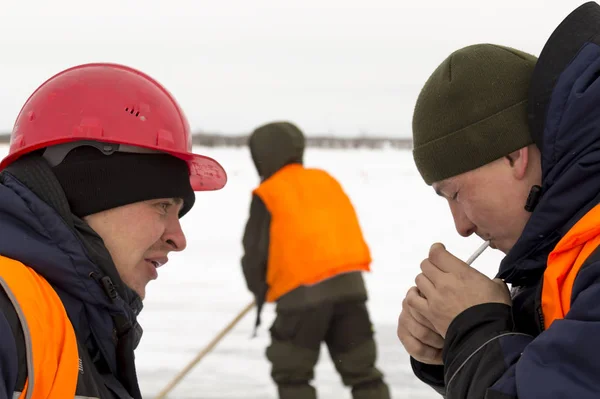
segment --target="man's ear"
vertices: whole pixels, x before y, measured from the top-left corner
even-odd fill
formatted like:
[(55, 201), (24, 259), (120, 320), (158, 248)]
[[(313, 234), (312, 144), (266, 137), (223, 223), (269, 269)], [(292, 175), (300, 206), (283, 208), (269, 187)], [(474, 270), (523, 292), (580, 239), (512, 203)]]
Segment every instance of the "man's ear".
[(524, 147), (505, 156), (505, 160), (510, 167), (515, 178), (519, 180), (523, 179), (525, 177), (528, 165), (530, 159), (529, 154), (529, 147)]

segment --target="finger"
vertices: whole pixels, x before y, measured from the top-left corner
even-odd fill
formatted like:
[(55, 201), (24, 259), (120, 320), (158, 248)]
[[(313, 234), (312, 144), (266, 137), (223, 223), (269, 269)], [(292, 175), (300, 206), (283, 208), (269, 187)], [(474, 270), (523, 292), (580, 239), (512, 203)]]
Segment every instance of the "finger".
[(420, 267), (424, 275), (432, 282), (435, 287), (438, 283), (444, 279), (447, 273), (442, 271), (438, 267), (431, 263), (430, 259), (426, 259), (421, 262)]
[(423, 294), (422, 297), (427, 298), (435, 295), (436, 289), (433, 283), (429, 280), (430, 279), (421, 272), (415, 279), (415, 283), (419, 291)]
[(421, 294), (416, 286), (412, 286), (407, 292), (405, 298), (413, 295), (420, 296), (421, 296)]
[(419, 361), (423, 363), (432, 364), (442, 364), (442, 355), (441, 357), (442, 350), (431, 347), (422, 343), (410, 335), (406, 335), (400, 340), (404, 347), (407, 352), (414, 358)]
[(423, 294), (416, 286), (412, 286), (408, 291), (403, 301), (403, 307), (406, 306), (407, 306), (406, 299), (414, 296), (418, 297), (425, 298)]
[(412, 317), (418, 322), (422, 325), (434, 331), (435, 331), (435, 328), (431, 322), (424, 316), (412, 307), (408, 306), (407, 309), (411, 314)]
[[(427, 318), (414, 308), (408, 305), (406, 298), (403, 302), (403, 309), (399, 317), (398, 324), (407, 324), (405, 320), (404, 322), (400, 319), (413, 320), (408, 324), (418, 323), (419, 325), (435, 334), (441, 339), (443, 344), (443, 338), (437, 331), (434, 326)], [(415, 295), (412, 292), (411, 295)], [(408, 314), (404, 313), (408, 312)]]
[(434, 243), (430, 248), (428, 260), (438, 269), (444, 272), (450, 273), (467, 268), (472, 268), (461, 260), (446, 250), (442, 243)]
[(446, 249), (444, 245), (444, 244), (437, 242), (433, 244), (432, 244), (429, 251), (429, 257), (431, 257), (432, 253), (439, 251), (445, 251)]
[(425, 345), (438, 349), (442, 349), (444, 345), (444, 339), (433, 329), (424, 326), (415, 320), (409, 312), (404, 318), (404, 324), (409, 334), (413, 337), (418, 340)]
[(406, 306), (412, 307), (426, 317), (429, 315), (429, 307), (428, 300), (425, 298), (420, 296), (416, 293), (406, 296), (405, 300)]

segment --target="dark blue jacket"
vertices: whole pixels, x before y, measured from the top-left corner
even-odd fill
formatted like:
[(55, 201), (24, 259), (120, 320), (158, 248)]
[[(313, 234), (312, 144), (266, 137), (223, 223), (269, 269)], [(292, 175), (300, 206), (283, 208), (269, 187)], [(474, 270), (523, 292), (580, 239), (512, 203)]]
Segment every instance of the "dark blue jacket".
[[(547, 102), (543, 107), (531, 106), (544, 112), (531, 117), (542, 120), (540, 133), (535, 136), (542, 153), (542, 196), (519, 240), (501, 264), (498, 276), (513, 285), (513, 306), (498, 304), (484, 304), (467, 309), (454, 320), (448, 329), (443, 352), (444, 366), (430, 366), (411, 360), (416, 375), (448, 398), (509, 399), (600, 398), (600, 251), (594, 252), (581, 268), (573, 285), (570, 310), (564, 319), (556, 321), (544, 332), (540, 301), (542, 276), (546, 267), (547, 256), (559, 241), (579, 219), (600, 202), (600, 45), (589, 41), (563, 63), (562, 68), (544, 82), (534, 75), (535, 83), (547, 91)], [(535, 70), (542, 75), (546, 67), (555, 67), (560, 63), (562, 40), (555, 40), (556, 47), (541, 57)]]
[[(70, 214), (65, 196), (44, 160), (37, 156), (19, 161), (2, 174), (0, 188), (0, 254), (19, 261), (33, 269), (47, 280), (56, 291), (62, 302), (76, 333), (83, 368), (88, 370), (78, 383), (77, 395), (93, 397), (141, 397), (135, 374), (133, 351), (141, 336), (141, 331), (136, 321), (136, 316), (142, 308), (140, 298), (123, 285), (109, 255), (100, 238), (81, 220)], [(23, 331), (15, 324), (14, 309), (7, 300), (0, 302), (0, 399), (12, 398), (15, 391), (20, 391), (26, 375), (26, 366), (22, 360), (23, 342), (21, 337), (13, 331)], [(2, 296), (6, 298), (4, 291), (0, 289)]]

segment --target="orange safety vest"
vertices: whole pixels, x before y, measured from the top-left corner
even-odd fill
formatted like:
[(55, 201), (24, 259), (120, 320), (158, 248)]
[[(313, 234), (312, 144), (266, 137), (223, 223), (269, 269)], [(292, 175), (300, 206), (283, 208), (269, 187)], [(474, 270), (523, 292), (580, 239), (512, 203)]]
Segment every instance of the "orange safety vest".
[(32, 269), (15, 260), (0, 256), (0, 287), (5, 291), (16, 310), (24, 333), (28, 375), (23, 391), (17, 398), (22, 399), (62, 399), (75, 397), (79, 366), (78, 348), (74, 330), (61, 301), (49, 283)]
[(267, 283), (269, 287), (266, 298), (267, 302), (273, 302), (283, 295), (302, 285), (312, 285), (342, 273), (357, 271), (369, 271), (371, 259), (370, 252), (362, 233), (356, 213), (349, 199), (338, 182), (325, 171), (317, 169), (309, 169), (297, 164), (289, 164), (264, 181), (253, 192), (260, 197), (271, 214), (270, 237), (267, 271)]
[(559, 242), (549, 255), (543, 278), (542, 294), (541, 301), (544, 318), (544, 326), (546, 330), (555, 320), (564, 318), (570, 309), (572, 290), (575, 279), (581, 267), (585, 261), (600, 244), (600, 204), (597, 205), (578, 221)]

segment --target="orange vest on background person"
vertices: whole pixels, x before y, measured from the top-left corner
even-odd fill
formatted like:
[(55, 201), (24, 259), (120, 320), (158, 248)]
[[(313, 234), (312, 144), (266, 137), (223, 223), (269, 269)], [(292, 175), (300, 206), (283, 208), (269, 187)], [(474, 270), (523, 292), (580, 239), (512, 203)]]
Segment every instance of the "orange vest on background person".
[(573, 284), (579, 271), (586, 260), (600, 244), (600, 204), (598, 204), (581, 218), (567, 233), (548, 256), (547, 265), (543, 278), (542, 295), (541, 301), (544, 318), (544, 328), (548, 328), (556, 319), (563, 319), (570, 309)]
[(27, 362), (27, 378), (24, 389), (17, 398), (22, 399), (66, 399), (75, 397), (79, 368), (79, 360), (76, 336), (74, 330), (61, 301), (49, 283), (32, 269), (19, 262), (0, 255), (0, 289), (4, 290), (15, 308), (23, 329)]
[(273, 302), (283, 295), (302, 285), (312, 285), (342, 273), (357, 271), (369, 271), (371, 258), (369, 249), (364, 239), (354, 207), (340, 185), (333, 177), (323, 170), (305, 168), (299, 164), (291, 164), (284, 167), (263, 182), (252, 192), (261, 198), (271, 215), (270, 236), (267, 271), (267, 283), (269, 287), (266, 302)]

